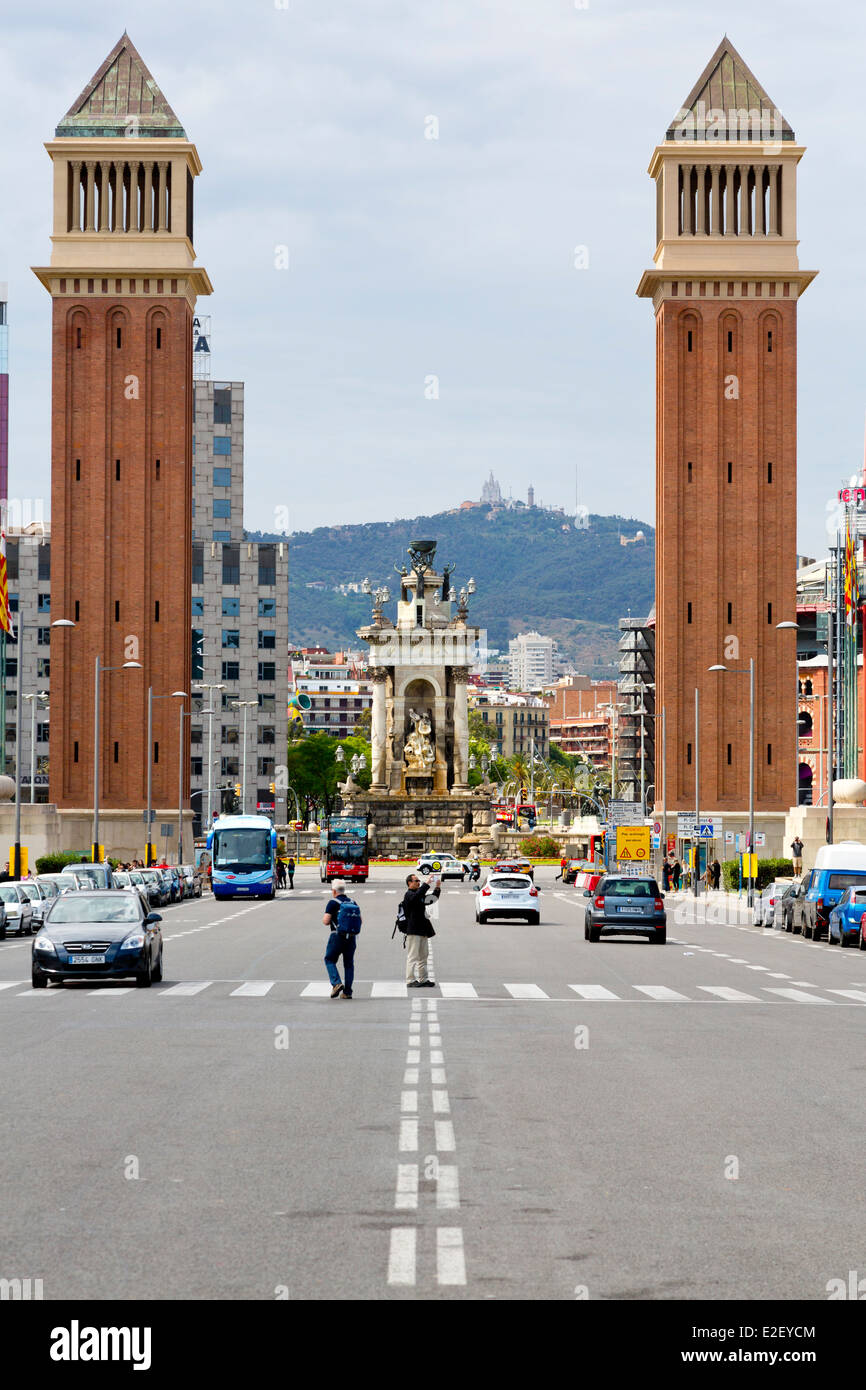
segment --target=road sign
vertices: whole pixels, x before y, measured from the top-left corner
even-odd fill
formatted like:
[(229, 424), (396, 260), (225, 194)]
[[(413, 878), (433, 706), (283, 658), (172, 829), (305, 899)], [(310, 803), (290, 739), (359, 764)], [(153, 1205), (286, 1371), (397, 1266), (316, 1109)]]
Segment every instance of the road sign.
[(656, 837), (660, 835), (662, 830), (661, 821), (655, 820), (652, 827), (653, 833)]
[(142, 812), (142, 818), (143, 822), (148, 823), (148, 816), (152, 824), (156, 817), (156, 810), (151, 810), (149, 814), (147, 810)]
[(733, 845), (735, 841), (735, 835), (733, 831), (725, 831), (724, 833), (725, 845)]
[(763, 832), (756, 832), (755, 837), (755, 847), (764, 847), (766, 844), (766, 834)]
[(700, 820), (696, 821), (693, 813), (678, 813), (678, 836), (686, 838), (708, 840), (720, 837), (723, 829), (721, 819), (717, 817), (713, 818), (706, 813), (701, 813)]
[(608, 820), (611, 825), (639, 825), (643, 823), (644, 817), (641, 802), (632, 802), (620, 800), (610, 800), (608, 810)]
[(651, 842), (652, 843), (652, 847), (655, 851), (660, 848), (661, 838), (659, 834), (653, 834)]
[(172, 823), (161, 823), (160, 828), (161, 837), (168, 838), (174, 835), (174, 827)]
[(616, 856), (618, 860), (648, 863), (650, 856), (650, 827), (642, 825), (617, 826), (616, 837)]

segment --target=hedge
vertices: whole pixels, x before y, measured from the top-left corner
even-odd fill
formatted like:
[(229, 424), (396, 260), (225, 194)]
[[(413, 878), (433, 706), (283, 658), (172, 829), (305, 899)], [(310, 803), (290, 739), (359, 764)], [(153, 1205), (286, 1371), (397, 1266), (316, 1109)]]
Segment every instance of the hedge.
[(88, 856), (73, 852), (64, 852), (45, 855), (36, 860), (36, 870), (37, 874), (48, 873), (60, 873), (65, 865), (83, 862)]
[[(784, 858), (758, 859), (755, 886), (761, 890), (777, 878), (794, 878), (793, 860)], [(724, 887), (730, 891), (737, 891), (739, 884), (739, 857), (725, 861), (722, 866)]]
[(532, 834), (521, 839), (519, 852), (533, 858), (552, 858), (558, 861), (561, 857), (561, 849), (559, 843), (548, 835), (536, 835)]

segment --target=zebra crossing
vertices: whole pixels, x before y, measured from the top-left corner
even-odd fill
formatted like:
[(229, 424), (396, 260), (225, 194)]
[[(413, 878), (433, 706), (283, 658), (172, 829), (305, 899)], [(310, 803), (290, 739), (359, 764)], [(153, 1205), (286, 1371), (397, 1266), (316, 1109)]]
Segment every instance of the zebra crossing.
[[(682, 1005), (704, 1003), (754, 1004), (787, 1003), (811, 1005), (866, 1006), (866, 988), (815, 986), (801, 981), (784, 985), (759, 985), (749, 990), (726, 985), (683, 985), (679, 988), (656, 984), (618, 984), (616, 990), (598, 983), (575, 983), (545, 988), (534, 982), (501, 982), (439, 981), (426, 997), (446, 1001), (513, 1004), (518, 1003), (661, 1004)], [(130, 983), (100, 982), (93, 980), (68, 983), (61, 989), (33, 990), (28, 980), (0, 980), (0, 1004), (25, 997), (39, 1000), (76, 999), (83, 995), (109, 1000), (138, 995), (147, 999), (224, 1001), (231, 999), (282, 1002), (330, 1000), (331, 984), (321, 980), (199, 980), (164, 982), (143, 992)], [(412, 998), (404, 980), (363, 980), (355, 979), (354, 998), (374, 1002)]]

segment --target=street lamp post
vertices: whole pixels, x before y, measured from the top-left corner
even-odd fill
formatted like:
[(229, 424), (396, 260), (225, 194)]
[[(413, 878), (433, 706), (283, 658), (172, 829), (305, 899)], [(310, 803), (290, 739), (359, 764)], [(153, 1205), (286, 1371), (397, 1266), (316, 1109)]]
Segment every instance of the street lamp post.
[(117, 667), (104, 667), (98, 654), (95, 659), (94, 704), (94, 764), (93, 775), (94, 803), (92, 837), (92, 863), (100, 863), (99, 848), (99, 789), (100, 767), (100, 685), (101, 675), (124, 669), (141, 669), (141, 663), (137, 661), (128, 661)]
[[(145, 854), (145, 864), (149, 867), (153, 861), (153, 847), (151, 835), (152, 817), (152, 779), (153, 757), (152, 732), (152, 717), (153, 703), (155, 699), (179, 698), (185, 699), (188, 692), (177, 690), (166, 695), (154, 696), (152, 685), (148, 690), (147, 723), (147, 820)], [(181, 716), (181, 749), (182, 747), (182, 728), (183, 720)], [(180, 840), (177, 850), (180, 854)]]
[(749, 694), (750, 704), (749, 733), (749, 823), (748, 846), (749, 866), (747, 896), (748, 908), (753, 908), (754, 898), (753, 853), (754, 849), (754, 812), (755, 790), (755, 661), (753, 656), (749, 661), (749, 668), (729, 668), (722, 663), (710, 667), (708, 671), (717, 671), (735, 674), (749, 674)]
[(204, 833), (209, 833), (212, 823), (213, 779), (212, 746), (212, 736), (213, 716), (215, 712), (213, 708), (213, 691), (225, 689), (224, 684), (208, 684), (201, 682), (196, 682), (194, 688), (207, 690), (210, 708), (201, 712), (209, 714), (208, 741), (208, 750), (207, 754), (208, 768), (207, 809), (207, 820)]
[[(92, 862), (99, 863), (99, 807), (100, 741), (100, 681), (101, 675), (124, 669), (142, 669), (142, 663), (132, 660), (127, 661), (118, 666), (106, 667), (101, 664), (101, 659), (98, 654), (95, 659), (94, 692), (94, 760), (93, 779), (94, 799), (91, 854)], [(59, 628), (72, 628), (77, 625), (71, 620), (63, 618), (52, 621), (51, 626)], [(20, 835), (20, 812), (16, 814), (16, 855), (20, 849), (18, 842)], [(20, 727), (20, 700), (18, 706), (18, 722)], [(22, 627), (19, 623), (19, 634)]]
[[(21, 754), (22, 701), (19, 697), (16, 701), (16, 740), (15, 815), (14, 866), (10, 865), (16, 880), (21, 878)], [(19, 612), (18, 628), (16, 636), (18, 647), (19, 690), (24, 667), (23, 658), (24, 622)]]
[[(828, 749), (827, 776), (828, 810), (827, 825), (827, 843), (833, 843), (834, 835), (833, 802), (834, 758), (834, 714), (833, 691), (834, 651), (834, 615), (831, 609), (827, 614), (828, 624), (827, 653), (828, 660), (827, 673), (827, 737)], [(793, 621), (785, 621), (775, 625), (778, 630), (798, 630), (798, 624)], [(799, 805), (799, 781), (797, 787), (797, 801)], [(799, 754), (799, 742), (796, 748)]]
[[(48, 699), (47, 692), (37, 692), (23, 695), (23, 699), (30, 701), (31, 715), (30, 761), (30, 799), (31, 805), (35, 803), (36, 748), (36, 717), (38, 700)], [(16, 749), (16, 761), (20, 751)]]
[(184, 720), (192, 717), (191, 712), (184, 709), (181, 704), (179, 723), (178, 802), (178, 866), (182, 861), (183, 821), (184, 752)]
[[(699, 777), (699, 690), (696, 686), (695, 692), (695, 822), (698, 832), (700, 824)], [(698, 897), (698, 871), (699, 863), (697, 832), (693, 845), (692, 890), (694, 898)]]
[(243, 726), (241, 758), (242, 762), (242, 782), (241, 813), (246, 814), (246, 790), (247, 768), (247, 749), (246, 745), (247, 733), (247, 708), (257, 707), (258, 701), (232, 701), (234, 708), (243, 708)]

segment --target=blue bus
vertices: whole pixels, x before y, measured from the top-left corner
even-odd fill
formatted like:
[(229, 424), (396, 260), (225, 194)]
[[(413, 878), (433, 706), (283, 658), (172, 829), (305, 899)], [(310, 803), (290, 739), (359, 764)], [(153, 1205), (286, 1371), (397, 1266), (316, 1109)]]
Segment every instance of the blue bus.
[(266, 816), (248, 815), (219, 816), (207, 838), (207, 849), (211, 853), (212, 873), (212, 887), (215, 898), (230, 898), (238, 896), (274, 898), (276, 887), (275, 869), (277, 837), (272, 822)]

